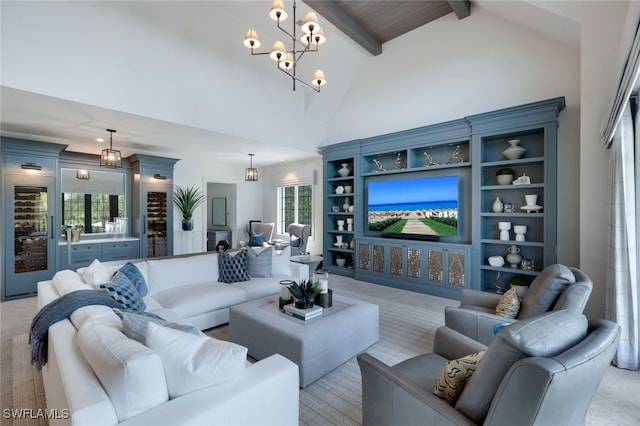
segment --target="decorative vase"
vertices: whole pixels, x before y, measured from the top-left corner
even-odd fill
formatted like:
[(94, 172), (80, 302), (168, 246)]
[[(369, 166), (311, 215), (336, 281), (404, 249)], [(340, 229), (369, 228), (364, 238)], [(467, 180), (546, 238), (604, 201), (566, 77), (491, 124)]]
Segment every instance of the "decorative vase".
[(521, 141), (518, 139), (512, 139), (507, 142), (511, 145), (501, 153), (508, 159), (513, 160), (521, 158), (524, 153), (527, 150), (517, 144)]
[(182, 222), (182, 230), (186, 231), (190, 231), (193, 230), (193, 219), (183, 219)]
[(355, 249), (355, 238), (352, 238), (349, 244), (349, 248), (351, 249)]
[(346, 259), (344, 258), (336, 258), (336, 265), (341, 267), (345, 266), (346, 262)]
[(514, 175), (510, 174), (502, 174), (496, 176), (497, 182), (500, 185), (510, 185), (513, 181)]
[(519, 254), (520, 250), (518, 246), (516, 245), (512, 245), (507, 248), (508, 253), (506, 256), (506, 260), (510, 265), (513, 268), (517, 268), (523, 257)]
[(314, 300), (301, 299), (295, 301), (295, 307), (299, 309), (305, 309), (312, 308), (314, 305)]
[(499, 197), (497, 197), (494, 202), (493, 201), (492, 208), (493, 212), (500, 213), (498, 212), (503, 212), (504, 205), (503, 204)]
[(350, 200), (347, 196), (347, 198), (345, 198), (343, 206), (344, 211), (347, 212), (349, 211), (350, 204)]
[(338, 171), (338, 172), (341, 177), (345, 177), (349, 175), (350, 173), (350, 171), (347, 166), (349, 165), (346, 163), (342, 163), (341, 166), (342, 166)]

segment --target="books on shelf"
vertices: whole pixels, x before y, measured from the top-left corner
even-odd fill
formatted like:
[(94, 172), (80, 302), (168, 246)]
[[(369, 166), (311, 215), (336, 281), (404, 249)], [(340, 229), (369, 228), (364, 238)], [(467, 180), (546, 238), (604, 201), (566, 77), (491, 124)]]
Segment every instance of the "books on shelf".
[(315, 305), (311, 308), (303, 309), (296, 308), (293, 303), (284, 306), (283, 309), (285, 314), (286, 314), (305, 321), (322, 315), (323, 309), (321, 306)]

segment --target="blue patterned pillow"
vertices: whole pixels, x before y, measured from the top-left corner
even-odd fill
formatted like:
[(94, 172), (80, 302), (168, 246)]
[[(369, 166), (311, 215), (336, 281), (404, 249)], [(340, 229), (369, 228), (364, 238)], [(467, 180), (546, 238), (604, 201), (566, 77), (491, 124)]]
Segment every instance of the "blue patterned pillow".
[(124, 266), (119, 269), (119, 272), (123, 273), (131, 282), (142, 297), (147, 296), (147, 287), (146, 282), (142, 274), (138, 268), (131, 262), (127, 262)]
[(248, 274), (246, 264), (247, 254), (246, 250), (242, 250), (242, 251), (230, 254), (222, 251), (218, 252), (219, 258), (219, 282), (232, 283), (236, 282), (247, 281), (251, 278)]
[(107, 294), (115, 300), (123, 305), (128, 311), (137, 312), (142, 312), (147, 308), (141, 296), (127, 276), (119, 272), (117, 272), (110, 282), (99, 286), (101, 291)]
[(256, 233), (253, 231), (251, 231), (250, 240), (250, 246), (262, 246), (264, 242), (264, 233)]

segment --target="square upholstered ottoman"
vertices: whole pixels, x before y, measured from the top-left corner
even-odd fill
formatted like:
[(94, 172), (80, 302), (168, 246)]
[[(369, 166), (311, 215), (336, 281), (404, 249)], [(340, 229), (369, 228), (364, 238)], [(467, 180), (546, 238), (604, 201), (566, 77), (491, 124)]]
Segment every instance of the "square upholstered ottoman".
[(278, 295), (252, 301), (231, 307), (229, 325), (230, 340), (248, 348), (248, 354), (259, 360), (276, 353), (283, 355), (299, 366), (300, 387), (305, 387), (378, 341), (379, 335), (379, 306), (352, 299), (333, 293), (333, 306), (324, 310), (321, 316), (305, 321), (286, 315), (278, 309)]

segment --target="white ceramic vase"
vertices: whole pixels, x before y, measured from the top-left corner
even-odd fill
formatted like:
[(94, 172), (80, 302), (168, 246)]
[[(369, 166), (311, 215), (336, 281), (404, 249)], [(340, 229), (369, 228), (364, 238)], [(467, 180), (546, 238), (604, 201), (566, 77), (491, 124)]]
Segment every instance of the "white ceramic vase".
[(504, 205), (503, 204), (499, 197), (497, 197), (494, 202), (493, 201), (492, 208), (493, 212), (500, 213), (498, 212), (503, 212)]
[(518, 139), (512, 139), (507, 142), (511, 145), (501, 153), (508, 159), (513, 160), (521, 158), (524, 153), (527, 150), (517, 144), (521, 141)]
[(520, 248), (516, 245), (512, 245), (508, 247), (508, 253), (506, 256), (506, 261), (510, 264), (511, 268), (517, 268), (520, 263), (522, 259), (522, 256), (518, 253), (520, 252)]
[(342, 163), (341, 166), (342, 166), (339, 170), (338, 168), (338, 172), (341, 177), (345, 177), (349, 175), (350, 174), (350, 170), (348, 168), (348, 164), (346, 163)]

